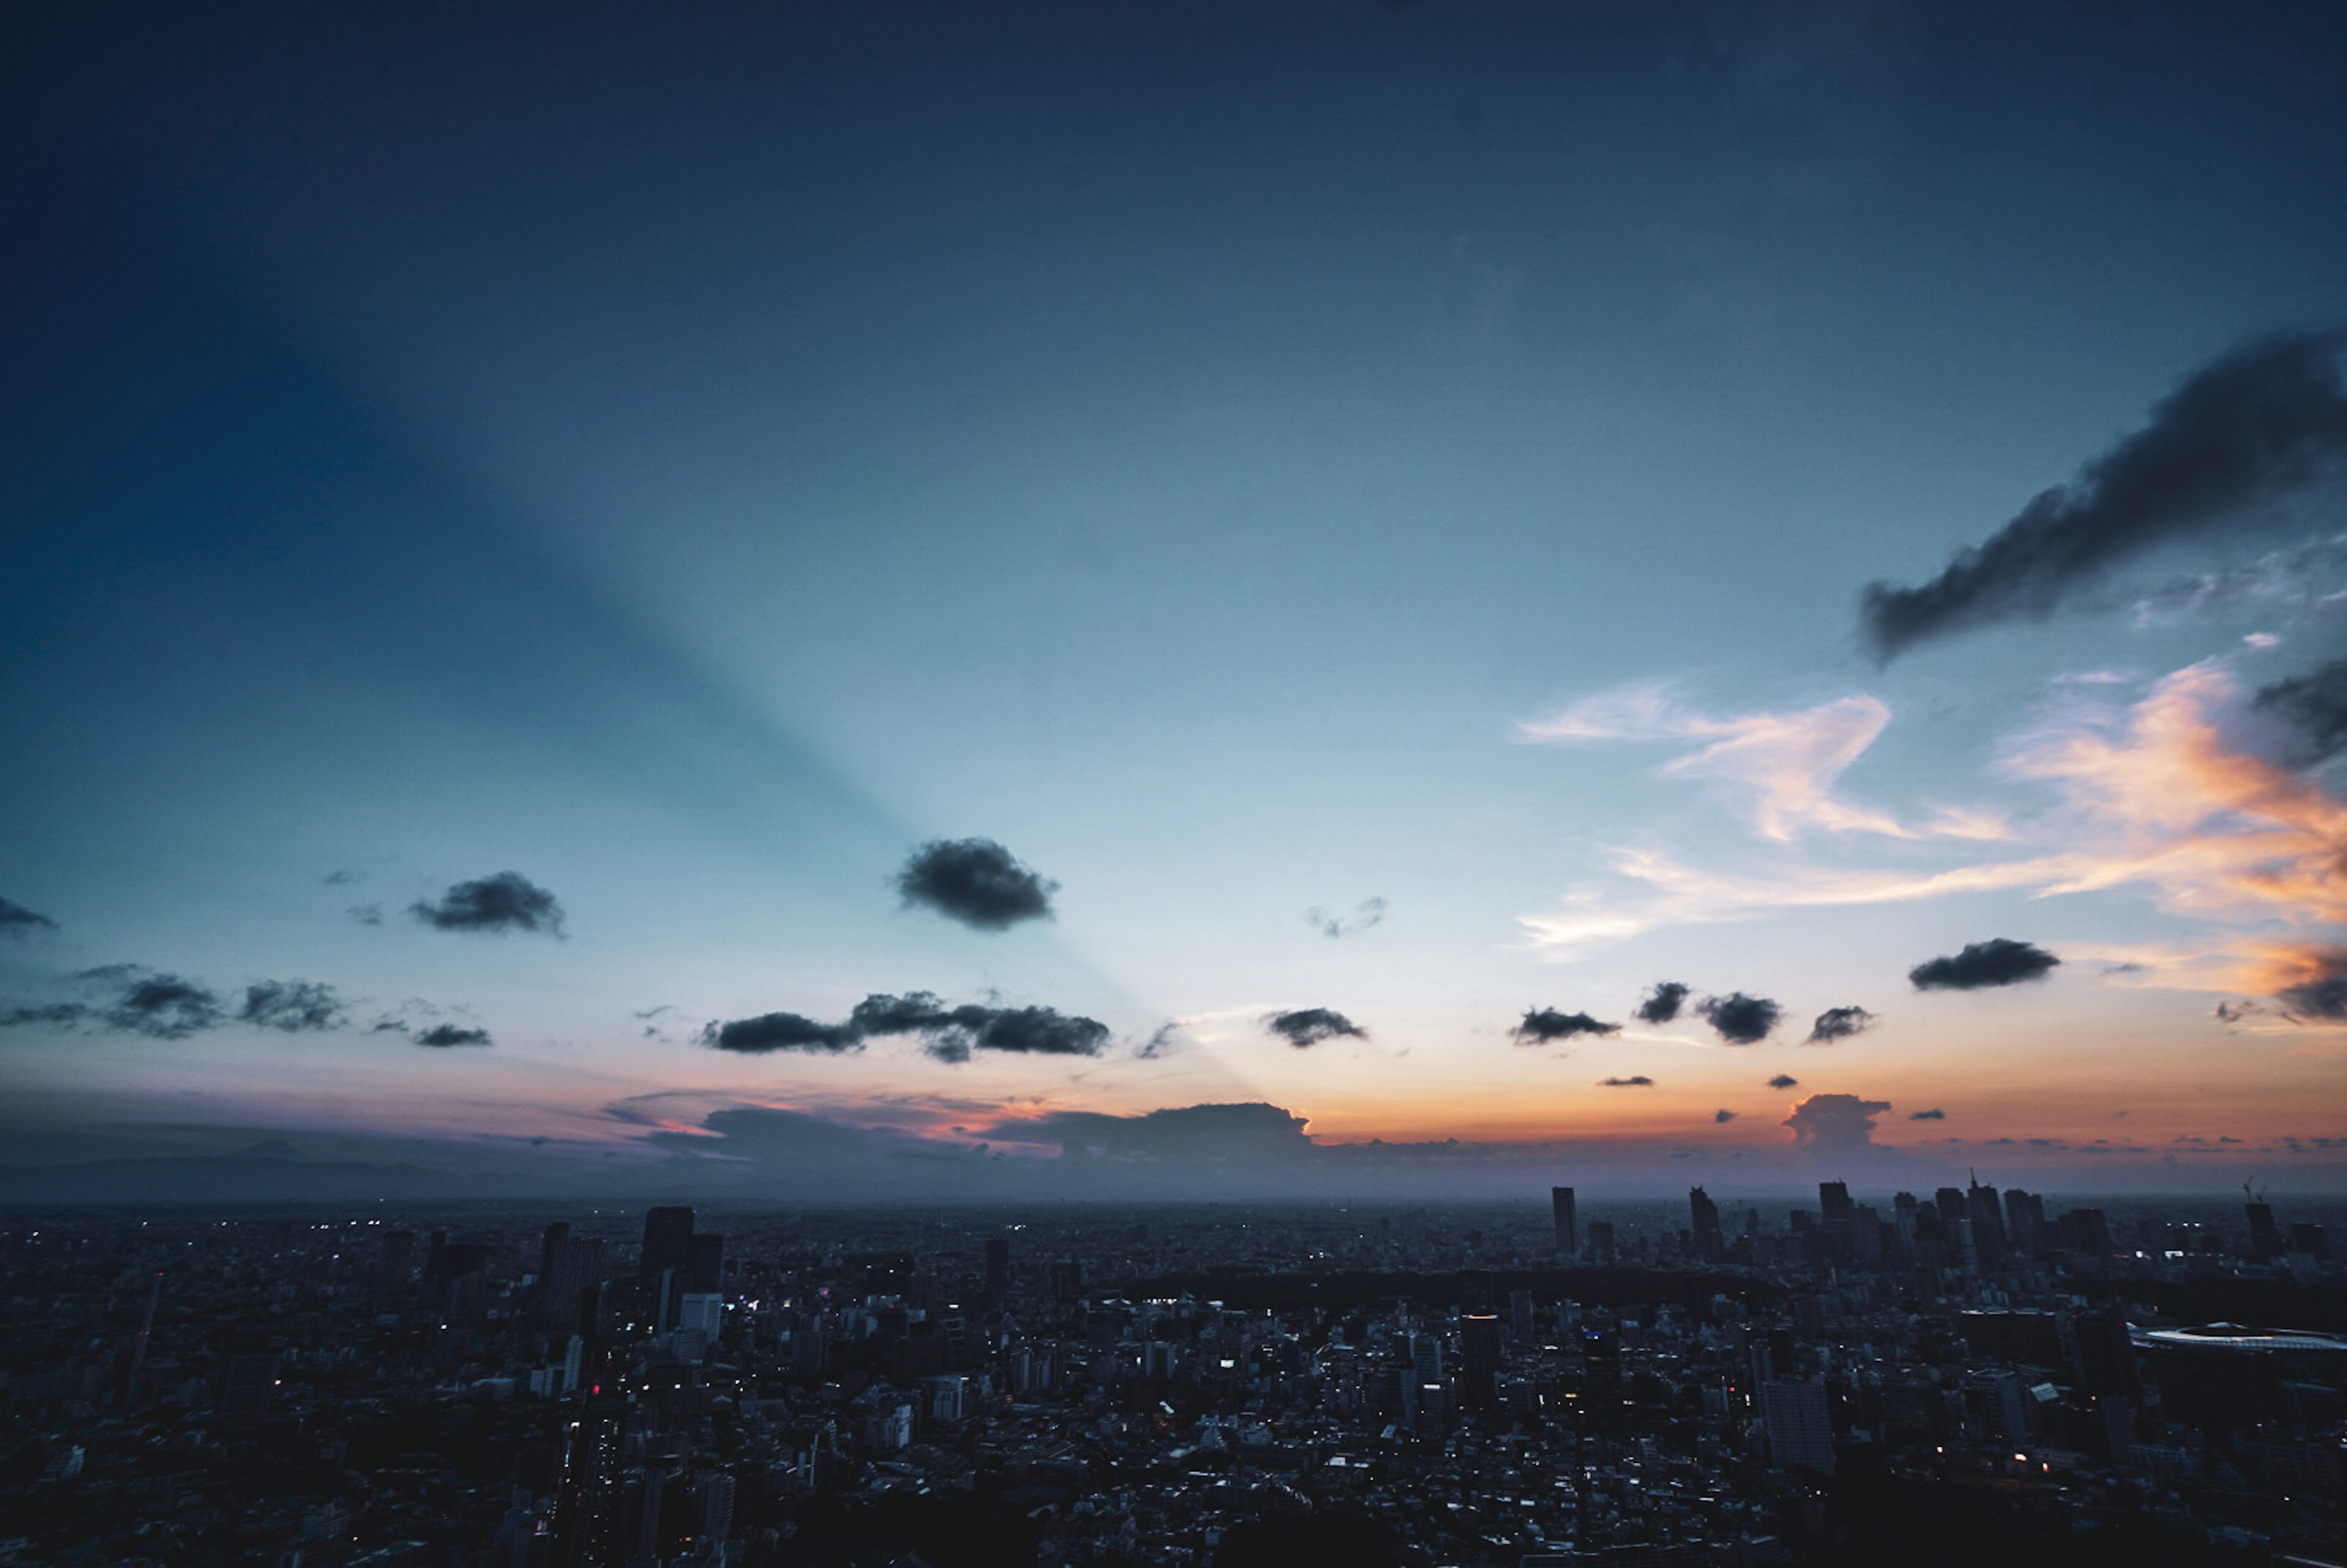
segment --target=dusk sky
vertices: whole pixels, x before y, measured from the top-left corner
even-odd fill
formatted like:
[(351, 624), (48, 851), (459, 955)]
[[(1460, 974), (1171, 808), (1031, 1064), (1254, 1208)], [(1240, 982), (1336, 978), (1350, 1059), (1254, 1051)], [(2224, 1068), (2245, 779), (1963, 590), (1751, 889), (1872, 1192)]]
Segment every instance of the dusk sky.
[(6, 24), (0, 447), (0, 1165), (284, 1153), (557, 1190), (743, 1184), (845, 1196), (1134, 1190), (1792, 1190), (1823, 1174), (1926, 1190), (1965, 1167), (2058, 1190), (2347, 1186), (2347, 15), (2335, 5), (1341, 3), (1303, 5), (57, 7)]

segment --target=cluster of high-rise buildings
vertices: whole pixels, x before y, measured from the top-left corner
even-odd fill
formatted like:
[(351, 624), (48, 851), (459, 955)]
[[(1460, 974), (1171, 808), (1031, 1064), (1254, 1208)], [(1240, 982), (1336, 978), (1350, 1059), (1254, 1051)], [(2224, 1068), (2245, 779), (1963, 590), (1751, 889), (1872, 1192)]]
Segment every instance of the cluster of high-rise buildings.
[(2342, 1286), (2324, 1212), (2183, 1201), (2062, 1206), (1977, 1183), (1870, 1203), (1829, 1181), (1807, 1202), (1593, 1202), (1559, 1186), (1544, 1216), (1526, 1205), (727, 1213), (721, 1234), (684, 1206), (538, 1215), (477, 1207), (408, 1215), (28, 1215), (0, 1225), (0, 1562), (575, 1568), (872, 1562), (1241, 1564), (1267, 1559), (1540, 1568), (1796, 1563), (1915, 1510), (1972, 1509), (2012, 1542), (2101, 1542), (2147, 1562), (2347, 1561), (2347, 1344), (2313, 1321), (2254, 1320), (2227, 1303), (2318, 1311)]

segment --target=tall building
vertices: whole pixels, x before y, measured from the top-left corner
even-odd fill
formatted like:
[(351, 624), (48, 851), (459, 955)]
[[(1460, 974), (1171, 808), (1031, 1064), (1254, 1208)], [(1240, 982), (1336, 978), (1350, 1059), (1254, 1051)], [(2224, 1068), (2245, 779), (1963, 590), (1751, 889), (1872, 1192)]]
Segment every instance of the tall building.
[(1773, 1379), (1759, 1386), (1761, 1414), (1772, 1461), (1778, 1469), (1800, 1469), (1825, 1477), (1834, 1472), (1834, 1454), (1826, 1389), (1819, 1384)]
[(1460, 1341), (1464, 1402), (1471, 1409), (1490, 1409), (1496, 1403), (1496, 1382), (1501, 1367), (1501, 1337), (1500, 1318), (1493, 1314), (1470, 1314), (1461, 1318)]
[(1845, 1182), (1820, 1182), (1819, 1188), (1821, 1218), (1824, 1223), (1830, 1224), (1836, 1221), (1850, 1221), (1853, 1217), (1853, 1204)]
[(1552, 1188), (1552, 1200), (1555, 1251), (1569, 1257), (1575, 1255), (1579, 1250), (1579, 1233), (1576, 1215), (1574, 1188), (1559, 1186)]
[(694, 1233), (688, 1237), (687, 1271), (689, 1288), (698, 1292), (715, 1293), (722, 1291), (724, 1235), (717, 1233)]
[(541, 1291), (548, 1286), (553, 1278), (563, 1249), (568, 1244), (570, 1227), (567, 1222), (554, 1222), (546, 1226), (542, 1235), (540, 1261), (538, 1272), (538, 1281)]
[(1691, 1231), (1695, 1255), (1699, 1261), (1718, 1262), (1725, 1256), (1725, 1242), (1718, 1208), (1700, 1185), (1690, 1189)]
[(598, 1237), (568, 1237), (555, 1261), (547, 1282), (546, 1310), (549, 1327), (574, 1327), (580, 1322), (580, 1293), (601, 1284), (607, 1274), (606, 1243)]
[(1008, 1238), (995, 1237), (986, 1241), (984, 1248), (985, 1296), (989, 1303), (999, 1306), (1006, 1300), (1009, 1295), (1010, 1248)]
[(2252, 1258), (2270, 1259), (2278, 1256), (2289, 1250), (2271, 1207), (2267, 1202), (2254, 1198), (2244, 1205), (2250, 1234), (2250, 1251)]
[(690, 1206), (660, 1206), (647, 1210), (638, 1277), (647, 1284), (659, 1285), (664, 1271), (689, 1267), (695, 1214)]
[(1982, 1267), (1995, 1268), (2003, 1263), (2006, 1251), (2004, 1227), (1998, 1189), (1979, 1184), (1975, 1176), (1972, 1179), (1966, 1199), (1967, 1216), (1971, 1221), (1975, 1249)]
[(2042, 1197), (2021, 1189), (2007, 1189), (2004, 1194), (2006, 1216), (2006, 1241), (2011, 1251), (2019, 1257), (2034, 1257), (2046, 1245), (2045, 1225)]

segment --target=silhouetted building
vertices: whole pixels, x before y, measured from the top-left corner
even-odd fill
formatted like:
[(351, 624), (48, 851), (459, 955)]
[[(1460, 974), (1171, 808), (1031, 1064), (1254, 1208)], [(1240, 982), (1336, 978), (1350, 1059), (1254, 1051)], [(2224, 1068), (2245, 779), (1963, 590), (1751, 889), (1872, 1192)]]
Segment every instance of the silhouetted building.
[(2006, 1240), (2010, 1251), (2018, 1257), (2035, 1257), (2047, 1245), (2046, 1228), (2042, 1199), (2037, 1195), (2017, 1188), (2005, 1191)]
[(1559, 1186), (1552, 1188), (1552, 1202), (1555, 1250), (1569, 1258), (1579, 1253), (1579, 1237), (1575, 1204), (1574, 1188)]
[(1614, 1262), (1616, 1253), (1615, 1227), (1611, 1221), (1594, 1221), (1587, 1228), (1589, 1251), (1599, 1262)]
[(2250, 1255), (2260, 1259), (2270, 1259), (2281, 1255), (2288, 1248), (2270, 1205), (2262, 1200), (2254, 1199), (2244, 1205), (2250, 1234)]
[(1009, 1298), (1010, 1247), (1008, 1238), (995, 1237), (987, 1240), (984, 1246), (985, 1294), (989, 1303), (999, 1306)]
[(724, 1248), (724, 1235), (717, 1233), (694, 1233), (688, 1237), (688, 1259), (686, 1271), (691, 1290), (702, 1293), (716, 1293), (722, 1291)]
[(1694, 1255), (1699, 1261), (1718, 1262), (1725, 1256), (1725, 1242), (1718, 1208), (1701, 1186), (1690, 1188), (1691, 1234)]
[(646, 1284), (658, 1286), (665, 1270), (689, 1267), (695, 1214), (689, 1206), (660, 1206), (647, 1210), (638, 1277)]
[(1460, 1336), (1462, 1393), (1464, 1403), (1471, 1409), (1490, 1409), (1496, 1403), (1496, 1384), (1502, 1360), (1501, 1319), (1491, 1314), (1469, 1314), (1461, 1319)]
[(2100, 1208), (2078, 1208), (2065, 1211), (2060, 1216), (2056, 1225), (2064, 1250), (2086, 1256), (2107, 1257), (2115, 1249), (2106, 1216)]
[(1772, 1461), (1779, 1469), (1799, 1469), (1821, 1476), (1833, 1475), (1834, 1457), (1827, 1390), (1819, 1384), (1774, 1379), (1759, 1386), (1761, 1414)]
[(1966, 1217), (1970, 1220), (1973, 1245), (1979, 1266), (1992, 1269), (2001, 1266), (2005, 1255), (2004, 1230), (1998, 1189), (1979, 1184), (1975, 1178), (1971, 1183), (1966, 1197)]

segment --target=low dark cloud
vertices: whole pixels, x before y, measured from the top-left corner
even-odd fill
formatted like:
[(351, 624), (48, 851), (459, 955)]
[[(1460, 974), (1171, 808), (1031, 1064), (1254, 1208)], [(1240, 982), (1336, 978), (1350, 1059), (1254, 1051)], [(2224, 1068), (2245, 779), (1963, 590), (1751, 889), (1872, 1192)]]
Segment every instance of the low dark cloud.
[(2086, 465), (2073, 483), (2042, 492), (1983, 543), (1961, 549), (1940, 575), (1915, 588), (1872, 582), (1860, 595), (1860, 633), (1874, 656), (1886, 662), (1918, 642), (1990, 624), (2048, 617), (2110, 567), (2155, 545), (2221, 526), (2243, 512), (2309, 484), (2347, 452), (2347, 407), (2337, 364), (2342, 334), (2330, 331), (2278, 333), (2245, 343), (2191, 374), (2154, 407), (2145, 425)]
[(1324, 1007), (1275, 1013), (1263, 1020), (1266, 1028), (1296, 1048), (1307, 1048), (1338, 1037), (1367, 1040), (1368, 1032), (1340, 1013)]
[(2275, 1000), (2292, 1020), (2347, 1020), (2347, 953), (2326, 954), (2323, 969), (2311, 979), (2276, 993)]
[(1692, 988), (1684, 983), (1667, 980), (1655, 983), (1635, 1009), (1635, 1017), (1640, 1021), (1651, 1025), (1667, 1024), (1678, 1017)]
[(1189, 1037), (1179, 1020), (1167, 1020), (1154, 1030), (1147, 1040), (1135, 1049), (1134, 1055), (1143, 1060), (1154, 1060), (1171, 1054), (1189, 1042)]
[(1870, 1145), (1876, 1116), (1891, 1110), (1890, 1102), (1870, 1101), (1845, 1093), (1819, 1093), (1805, 1099), (1781, 1124), (1791, 1130), (1798, 1143), (1822, 1149), (1848, 1149)]
[(1336, 939), (1367, 931), (1381, 923), (1387, 909), (1387, 901), (1380, 897), (1363, 900), (1350, 915), (1336, 914), (1317, 907), (1306, 912), (1305, 920), (1329, 938)]
[(410, 913), (420, 921), (443, 930), (505, 933), (517, 931), (562, 936), (565, 915), (554, 895), (516, 872), (505, 871), (485, 877), (454, 885), (436, 901), (418, 901), (410, 906)]
[(289, 1032), (328, 1030), (341, 1027), (346, 1020), (344, 1004), (331, 985), (296, 979), (282, 981), (259, 981), (247, 987), (243, 1004), (237, 1016), (241, 1020)]
[(87, 1015), (89, 1009), (77, 1002), (21, 1005), (0, 1010), (0, 1028), (36, 1026), (68, 1029), (82, 1021)]
[(1907, 1119), (1912, 1122), (1933, 1122), (1943, 1121), (1947, 1118), (1944, 1110), (1936, 1108), (1910, 1112)]
[(0, 935), (21, 938), (40, 930), (55, 931), (58, 928), (56, 922), (44, 915), (0, 897)]
[(2281, 748), (2282, 760), (2293, 766), (2312, 766), (2347, 751), (2347, 658), (2332, 661), (2310, 673), (2269, 684), (2257, 692), (2252, 706), (2282, 722), (2291, 733)]
[(1782, 1007), (1774, 1000), (1735, 992), (1726, 997), (1705, 998), (1696, 1009), (1727, 1044), (1740, 1045), (1758, 1043), (1774, 1030), (1782, 1017)]
[(924, 907), (975, 929), (999, 931), (1028, 920), (1051, 917), (1050, 897), (1059, 887), (1019, 861), (1002, 845), (987, 838), (928, 841), (915, 849), (896, 876), (896, 886), (905, 905)]
[(416, 1045), (439, 1049), (467, 1047), (487, 1047), (493, 1043), (490, 1034), (485, 1029), (440, 1023), (415, 1031), (411, 1037)]
[(1768, 1080), (1768, 1086), (1773, 1090), (1785, 1090), (1798, 1086), (1798, 1080), (1791, 1075), (1779, 1073)]
[(1829, 1009), (1817, 1017), (1806, 1044), (1829, 1044), (1857, 1036), (1870, 1028), (1877, 1020), (1877, 1016), (1862, 1007), (1853, 1005)]
[(2000, 938), (1967, 945), (1956, 955), (1938, 957), (1911, 968), (1908, 978), (1915, 989), (1973, 989), (2007, 986), (2043, 979), (2062, 962), (2056, 956), (2030, 943)]
[(1635, 1075), (1627, 1077), (1609, 1077), (1599, 1081), (1599, 1087), (1653, 1087), (1655, 1080), (1645, 1075)]
[(791, 1012), (775, 1012), (747, 1019), (707, 1024), (699, 1036), (702, 1043), (716, 1049), (745, 1054), (764, 1054), (784, 1050), (797, 1050), (833, 1053), (861, 1048), (863, 1032), (849, 1024), (827, 1024)]
[(129, 965), (111, 965), (82, 972), (77, 979), (104, 986), (113, 992), (112, 999), (95, 1012), (97, 1017), (112, 1027), (158, 1039), (183, 1039), (219, 1026), (224, 1017), (219, 997), (207, 988), (181, 977)]
[(1008, 1007), (975, 1004), (948, 1007), (933, 993), (917, 991), (901, 995), (872, 994), (864, 999), (841, 1023), (826, 1023), (787, 1011), (706, 1025), (699, 1035), (702, 1043), (716, 1049), (754, 1054), (791, 1050), (835, 1053), (859, 1049), (869, 1037), (919, 1036), (929, 1054), (946, 1061), (960, 1063), (980, 1050), (1025, 1054), (1097, 1055), (1110, 1037), (1106, 1024), (1040, 1006)]
[(1067, 1153), (1133, 1160), (1286, 1160), (1310, 1155), (1317, 1148), (1305, 1133), (1306, 1119), (1266, 1102), (1196, 1104), (1126, 1116), (1102, 1112), (1060, 1112), (1030, 1118), (1008, 1118), (978, 1130), (981, 1135), (1006, 1143), (1060, 1143)]
[(1540, 1044), (1583, 1035), (1611, 1036), (1620, 1032), (1620, 1025), (1598, 1020), (1584, 1011), (1567, 1014), (1550, 1009), (1529, 1009), (1511, 1033), (1520, 1044)]
[(1737, 1119), (1738, 1112), (1727, 1109), (1715, 1110), (1713, 1118), (1715, 1124), (1724, 1124)]

